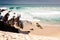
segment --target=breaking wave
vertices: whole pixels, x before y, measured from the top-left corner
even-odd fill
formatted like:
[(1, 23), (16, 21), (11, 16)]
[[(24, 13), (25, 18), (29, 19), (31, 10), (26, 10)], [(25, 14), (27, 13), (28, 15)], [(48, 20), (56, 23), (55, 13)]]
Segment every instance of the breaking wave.
[(18, 14), (15, 15), (19, 14), (17, 15), (21, 14), (21, 19), (26, 20), (35, 21), (39, 20), (37, 21), (50, 22), (59, 23), (60, 21), (60, 7), (23, 7), (17, 6), (19, 7), (7, 7), (8, 10), (10, 10), (14, 11), (10, 13), (13, 13), (14, 12)]

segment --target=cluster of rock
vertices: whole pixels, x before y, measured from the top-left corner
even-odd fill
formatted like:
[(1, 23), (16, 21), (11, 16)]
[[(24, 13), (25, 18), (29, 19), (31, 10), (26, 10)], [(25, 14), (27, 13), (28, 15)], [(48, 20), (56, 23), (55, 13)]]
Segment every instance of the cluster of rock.
[[(8, 11), (8, 13), (4, 14), (6, 15), (1, 18), (0, 19), (0, 30), (2, 31), (6, 31), (19, 33), (23, 33), (27, 34), (31, 31), (22, 31), (19, 29), (15, 28), (14, 24), (16, 24), (16, 26), (22, 28), (23, 30), (23, 25), (21, 21), (19, 20), (20, 16), (17, 16), (17, 18), (13, 18), (16, 16), (12, 16), (14, 17), (12, 18), (9, 20), (8, 21), (9, 15), (9, 13), (12, 11)], [(5, 11), (3, 8), (2, 10), (0, 9), (0, 14), (1, 14), (1, 12)], [(14, 12), (14, 14), (15, 14), (15, 13)], [(0, 15), (0, 16), (1, 16), (1, 15)]]

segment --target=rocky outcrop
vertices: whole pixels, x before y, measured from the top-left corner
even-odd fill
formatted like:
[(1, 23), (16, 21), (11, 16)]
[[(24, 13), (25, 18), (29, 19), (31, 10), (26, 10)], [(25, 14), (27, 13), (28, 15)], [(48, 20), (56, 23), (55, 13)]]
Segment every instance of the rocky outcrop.
[(23, 31), (14, 27), (15, 26), (12, 26), (2, 21), (0, 21), (0, 29), (1, 31), (5, 31), (17, 33), (29, 34), (31, 32), (29, 31)]
[(3, 22), (4, 21), (0, 21), (0, 30), (3, 31), (7, 31), (12, 32), (19, 33), (18, 29), (17, 29), (12, 26), (8, 24)]

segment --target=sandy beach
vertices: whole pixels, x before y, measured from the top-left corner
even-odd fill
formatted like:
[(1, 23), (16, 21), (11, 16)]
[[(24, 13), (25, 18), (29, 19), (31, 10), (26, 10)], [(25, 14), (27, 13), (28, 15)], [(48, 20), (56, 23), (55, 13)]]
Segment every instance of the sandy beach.
[[(60, 39), (60, 25), (56, 24), (50, 24), (46, 23), (38, 22), (35, 21), (31, 22), (24, 21), (23, 26), (24, 26), (23, 31), (30, 31), (30, 34), (43, 36), (54, 37), (59, 37)], [(36, 26), (36, 23), (39, 23), (43, 29), (40, 28)], [(29, 30), (32, 29), (33, 28), (33, 30)], [(31, 23), (32, 23), (32, 24), (31, 25)]]
[[(1, 24), (1, 28), (0, 29), (5, 31), (0, 31), (1, 34), (1, 36), (0, 36), (1, 38), (0, 38), (1, 40), (4, 40), (5, 36), (8, 38), (6, 40), (9, 40), (9, 37), (11, 37), (11, 36), (13, 37), (15, 37), (14, 39), (16, 39), (16, 40), (20, 40), (20, 39), (22, 40), (35, 40), (36, 39), (36, 40), (60, 40), (60, 25), (59, 24), (53, 24), (53, 23), (45, 23), (40, 21), (28, 21), (28, 20), (21, 20), (21, 19), (19, 20), (19, 17), (18, 17), (17, 21), (14, 18), (12, 18), (12, 21), (10, 23), (7, 21), (8, 19), (6, 20), (6, 22), (5, 21), (6, 16), (3, 17), (2, 21), (0, 23)], [(19, 32), (15, 34), (15, 33), (11, 33), (12, 31), (16, 31), (16, 32), (19, 31)], [(6, 30), (9, 30), (10, 32), (3, 32), (6, 31), (4, 30), (4, 27)], [(23, 25), (23, 29), (20, 28), (22, 24)], [(26, 31), (30, 31), (27, 34)], [(7, 13), (7, 18), (9, 14)], [(18, 27), (18, 23), (20, 27)], [(26, 33), (26, 34), (23, 34), (23, 33)], [(10, 40), (11, 40), (12, 38), (10, 38)], [(47, 20), (46, 22), (48, 22)], [(7, 37), (6, 35), (8, 35)], [(13, 34), (14, 36), (12, 36)], [(3, 38), (3, 39), (1, 39), (1, 38)], [(18, 34), (19, 34), (19, 37)], [(20, 38), (23, 38), (23, 39)], [(25, 31), (23, 32), (23, 31)], [(17, 37), (16, 36), (17, 35)], [(2, 36), (4, 36), (2, 37)], [(22, 37), (22, 36), (24, 36)], [(9, 11), (10, 12), (10, 11)], [(46, 15), (45, 16), (46, 16)], [(5, 23), (6, 23), (6, 24)], [(8, 24), (7, 23), (8, 23)], [(5, 24), (5, 25), (4, 24)], [(17, 30), (17, 31), (16, 30)], [(21, 34), (22, 34), (22, 35)], [(17, 38), (17, 39), (16, 38)], [(57, 39), (56, 39), (57, 38)]]
[[(60, 38), (49, 37), (45, 36), (40, 36), (27, 34), (15, 33), (10, 32), (6, 32), (0, 31), (0, 40), (60, 40)], [(14, 36), (13, 37), (13, 35), (14, 35)]]
[[(34, 21), (34, 22), (27, 21), (23, 21), (24, 28), (19, 30), (26, 31), (30, 31), (30, 33), (28, 34), (16, 33), (8, 32), (0, 31), (0, 40), (60, 40), (60, 26), (59, 28), (60, 25), (51, 24), (41, 23), (43, 22), (38, 22)], [(36, 26), (36, 23), (39, 23), (43, 29), (40, 28)], [(20, 27), (15, 27), (18, 28)], [(32, 29), (34, 30), (29, 30)], [(14, 36), (13, 37), (13, 35), (14, 35)]]

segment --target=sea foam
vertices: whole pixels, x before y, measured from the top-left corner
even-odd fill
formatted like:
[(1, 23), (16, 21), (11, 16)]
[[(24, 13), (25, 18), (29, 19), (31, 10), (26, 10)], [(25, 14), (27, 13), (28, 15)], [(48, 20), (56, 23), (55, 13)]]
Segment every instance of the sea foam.
[[(37, 21), (41, 20), (40, 21), (53, 22), (60, 22), (60, 7), (22, 7), (18, 6), (20, 7), (7, 7), (7, 10), (12, 10), (12, 12), (10, 14), (9, 19), (13, 17), (11, 16), (15, 15), (12, 13), (16, 13), (15, 16), (18, 17), (16, 16), (21, 15), (21, 19), (26, 20), (34, 21), (32, 20), (36, 21), (39, 20)], [(7, 12), (8, 11), (3, 12), (2, 16), (3, 15), (5, 15), (3, 14)]]

